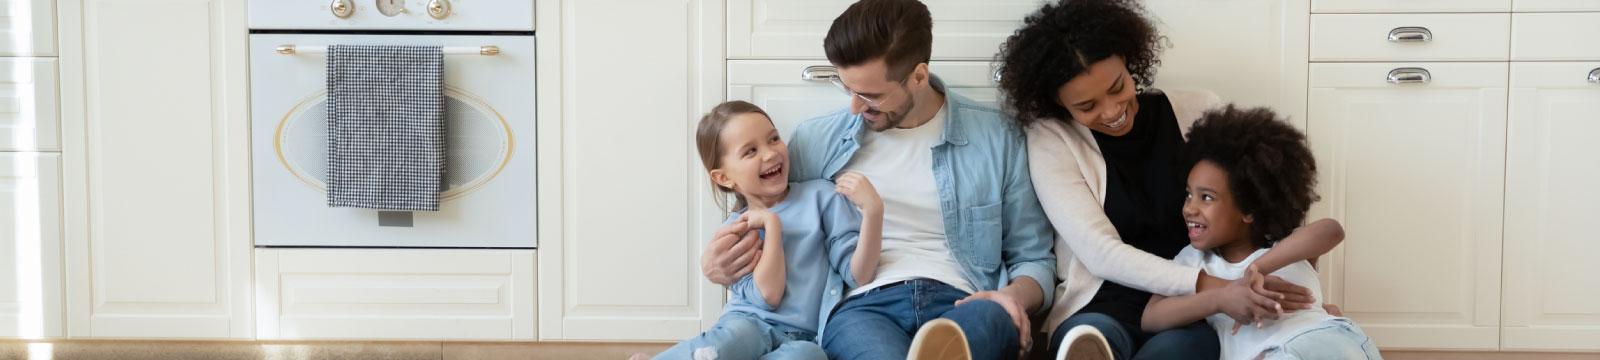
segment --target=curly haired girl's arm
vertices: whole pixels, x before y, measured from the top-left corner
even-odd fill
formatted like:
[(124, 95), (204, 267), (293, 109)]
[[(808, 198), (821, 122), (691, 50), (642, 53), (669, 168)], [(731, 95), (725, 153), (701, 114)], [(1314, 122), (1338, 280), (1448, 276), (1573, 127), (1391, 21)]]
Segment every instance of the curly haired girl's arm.
[(1253, 262), (1263, 274), (1269, 274), (1291, 264), (1304, 260), (1309, 260), (1313, 261), (1318, 257), (1329, 252), (1344, 240), (1344, 232), (1339, 222), (1333, 219), (1322, 219), (1301, 227), (1272, 246), (1269, 251)]

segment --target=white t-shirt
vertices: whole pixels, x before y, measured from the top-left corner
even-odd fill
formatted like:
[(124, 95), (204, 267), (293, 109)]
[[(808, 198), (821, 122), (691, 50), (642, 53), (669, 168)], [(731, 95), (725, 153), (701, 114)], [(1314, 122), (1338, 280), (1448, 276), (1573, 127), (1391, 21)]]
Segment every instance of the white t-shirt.
[[(1301, 332), (1311, 329), (1321, 322), (1340, 318), (1329, 314), (1322, 308), (1320, 286), (1315, 269), (1306, 261), (1301, 261), (1286, 266), (1270, 274), (1300, 286), (1309, 287), (1315, 300), (1310, 309), (1286, 313), (1279, 319), (1264, 322), (1264, 327), (1258, 330), (1253, 326), (1242, 326), (1236, 334), (1230, 334), (1235, 320), (1224, 314), (1214, 314), (1207, 317), (1207, 321), (1220, 334), (1221, 359), (1252, 359), (1268, 346), (1279, 345)], [(1190, 246), (1183, 249), (1173, 260), (1178, 264), (1203, 268), (1206, 273), (1223, 279), (1232, 280), (1240, 278), (1251, 264), (1269, 249), (1259, 249), (1239, 263), (1230, 263), (1214, 252), (1198, 250)]]
[(923, 125), (909, 129), (868, 130), (863, 134), (861, 145), (843, 170), (860, 172), (874, 185), (884, 203), (883, 235), (880, 259), (874, 280), (852, 291), (849, 295), (856, 295), (889, 283), (918, 278), (926, 278), (942, 282), (971, 293), (975, 290), (962, 275), (960, 267), (947, 244), (938, 193), (932, 169), (932, 147), (942, 135), (946, 124), (946, 110), (942, 107), (933, 118)]

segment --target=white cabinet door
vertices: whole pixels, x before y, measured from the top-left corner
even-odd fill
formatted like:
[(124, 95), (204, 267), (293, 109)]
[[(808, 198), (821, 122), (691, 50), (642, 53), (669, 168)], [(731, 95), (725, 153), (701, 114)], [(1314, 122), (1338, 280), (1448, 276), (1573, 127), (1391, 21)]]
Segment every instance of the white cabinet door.
[[(557, 201), (561, 208), (539, 214), (552, 214), (556, 229), (541, 221), (540, 230), (560, 230), (556, 234), (539, 237), (540, 338), (550, 340), (637, 340), (678, 341), (695, 336), (720, 315), (720, 286), (711, 285), (700, 273), (698, 254), (711, 231), (700, 232), (693, 191), (704, 188), (694, 155), (693, 130), (703, 102), (698, 87), (720, 90), (720, 35), (703, 42), (695, 33), (720, 29), (721, 1), (659, 2), (572, 0), (539, 2), (539, 81), (554, 79), (559, 88), (540, 87), (540, 137), (555, 131), (558, 159), (540, 164), (560, 164), (560, 171), (540, 178), (542, 189), (551, 177), (558, 177), (559, 194), (540, 193), (541, 202)], [(716, 66), (717, 70), (702, 72), (699, 66)]]
[[(784, 61), (752, 60), (729, 60), (728, 65), (728, 100), (745, 100), (759, 106), (771, 116), (783, 139), (789, 139), (795, 127), (806, 120), (848, 107), (848, 96), (825, 80), (803, 80), (802, 75), (809, 68), (830, 72), (834, 69), (825, 61), (788, 60)], [(993, 71), (988, 62), (948, 61), (933, 61), (929, 66), (930, 71), (944, 81), (949, 91), (971, 98), (988, 106), (998, 108), (998, 94), (993, 78)]]
[[(833, 20), (845, 11), (854, 1), (848, 0), (732, 0), (727, 2), (727, 59), (799, 59), (826, 60), (822, 42)], [(988, 1), (934, 0), (925, 2), (934, 21), (932, 55), (934, 60), (991, 60), (1000, 44), (1020, 26), (1024, 17), (1040, 8), (1041, 0), (994, 0)]]
[(131, 338), (250, 338), (250, 229), (246, 35), (244, 2), (213, 0), (85, 0), (61, 2), (63, 30), (62, 64), (63, 86), (64, 160), (66, 207), (69, 336)]
[(61, 285), (61, 218), (60, 155), (47, 153), (0, 153), (0, 338), (15, 338), (34, 339), (63, 336)]
[(1406, 0), (1402, 1), (1388, 0), (1312, 0), (1312, 9), (1313, 13), (1446, 13), (1469, 12), (1507, 12), (1511, 7), (1512, 0)]
[(1595, 179), (1600, 177), (1600, 162), (1594, 158), (1600, 151), (1600, 144), (1591, 137), (1600, 131), (1595, 115), (1600, 113), (1600, 84), (1586, 81), (1590, 72), (1600, 70), (1600, 62), (1581, 63), (1512, 63), (1506, 170), (1505, 270), (1503, 348), (1509, 350), (1600, 350), (1600, 291), (1600, 264), (1592, 257), (1600, 251), (1592, 226), (1600, 215), (1600, 189), (1595, 188)]
[(57, 77), (57, 58), (17, 57), (13, 58), (0, 58), (0, 68), (7, 70), (0, 73), (0, 151), (60, 151), (58, 114)]
[[(1384, 348), (1497, 349), (1499, 337), (1502, 203), (1505, 161), (1507, 63), (1373, 63), (1365, 64), (1311, 64), (1308, 135), (1319, 164), (1321, 203), (1313, 208), (1312, 218), (1333, 216), (1344, 224), (1347, 238), (1334, 254), (1325, 274), (1332, 278), (1328, 301), (1338, 305)], [(1431, 72), (1431, 83), (1386, 83), (1387, 73), (1402, 67), (1419, 67)]]

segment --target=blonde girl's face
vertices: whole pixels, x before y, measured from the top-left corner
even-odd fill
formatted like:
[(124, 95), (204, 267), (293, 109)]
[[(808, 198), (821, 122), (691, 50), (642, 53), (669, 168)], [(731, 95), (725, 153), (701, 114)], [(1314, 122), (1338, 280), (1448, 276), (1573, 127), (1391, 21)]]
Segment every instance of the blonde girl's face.
[(710, 172), (711, 179), (719, 185), (730, 188), (749, 199), (773, 198), (783, 195), (788, 185), (789, 158), (787, 146), (781, 139), (778, 131), (767, 117), (759, 113), (744, 113), (732, 117), (724, 126), (719, 136), (721, 152), (720, 167)]

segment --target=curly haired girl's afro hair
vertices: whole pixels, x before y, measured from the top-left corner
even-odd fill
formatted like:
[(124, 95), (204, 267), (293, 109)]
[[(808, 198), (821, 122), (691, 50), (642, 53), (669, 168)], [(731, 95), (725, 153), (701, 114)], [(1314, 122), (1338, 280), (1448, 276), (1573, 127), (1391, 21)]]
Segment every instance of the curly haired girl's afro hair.
[(1013, 33), (1001, 47), (997, 59), (1000, 77), (999, 87), (1004, 95), (1004, 106), (1014, 113), (1016, 121), (1024, 127), (1040, 119), (1071, 120), (1068, 111), (1057, 102), (1057, 90), (1071, 79), (1085, 72), (1091, 64), (1116, 56), (1121, 56), (1139, 89), (1151, 86), (1164, 39), (1136, 0), (1061, 0), (1054, 4), (1046, 4), (1037, 12), (1026, 17), (1024, 26)]
[(1187, 149), (1192, 164), (1207, 160), (1228, 172), (1227, 183), (1235, 204), (1243, 214), (1252, 215), (1255, 220), (1249, 225), (1252, 244), (1258, 248), (1265, 248), (1288, 235), (1302, 223), (1310, 206), (1319, 199), (1314, 189), (1316, 185), (1316, 164), (1304, 135), (1286, 122), (1277, 120), (1276, 115), (1267, 108), (1240, 109), (1230, 105), (1207, 113), (1194, 123), (1188, 135)]

